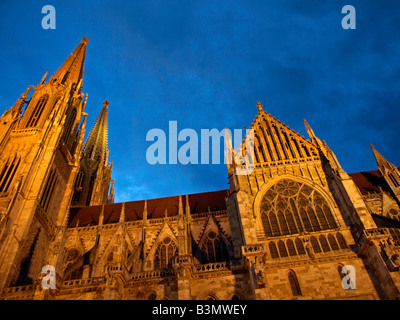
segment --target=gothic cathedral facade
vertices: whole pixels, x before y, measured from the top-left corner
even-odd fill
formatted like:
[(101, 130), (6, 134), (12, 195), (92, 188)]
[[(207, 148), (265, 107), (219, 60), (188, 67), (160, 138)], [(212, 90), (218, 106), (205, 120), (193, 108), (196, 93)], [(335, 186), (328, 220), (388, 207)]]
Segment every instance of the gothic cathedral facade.
[[(47, 80), (47, 72), (37, 86), (29, 86), (16, 103), (3, 113), (0, 123), (0, 299), (109, 300), (145, 299), (186, 300), (378, 299), (400, 299), (400, 173), (398, 168), (389, 162), (371, 145), (379, 170), (347, 174), (340, 165), (333, 151), (316, 135), (304, 119), (309, 138), (305, 138), (265, 111), (261, 103), (257, 104), (258, 112), (250, 128), (254, 130), (254, 168), (246, 174), (238, 174), (241, 165), (228, 163), (229, 189), (218, 191), (120, 203), (114, 203), (114, 181), (111, 177), (112, 165), (108, 158), (108, 100), (104, 103), (94, 125), (84, 142), (87, 96), (81, 91), (88, 39), (84, 38), (56, 72)], [(53, 288), (44, 286), (47, 275), (42, 269), (51, 265)]]

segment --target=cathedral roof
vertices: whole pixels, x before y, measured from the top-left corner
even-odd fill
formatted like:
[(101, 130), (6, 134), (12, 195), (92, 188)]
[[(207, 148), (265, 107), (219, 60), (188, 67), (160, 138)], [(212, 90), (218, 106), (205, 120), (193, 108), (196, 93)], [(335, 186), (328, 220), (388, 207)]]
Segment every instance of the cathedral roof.
[(370, 193), (380, 193), (382, 188), (383, 191), (390, 192), (390, 190), (384, 179), (381, 175), (379, 170), (371, 170), (373, 171), (368, 171), (353, 173), (349, 174), (363, 195)]
[[(142, 220), (145, 203), (147, 200), (147, 219), (165, 218), (166, 209), (168, 217), (178, 216), (179, 196), (172, 196), (161, 198), (125, 202), (125, 221), (133, 221)], [(216, 191), (192, 194), (188, 195), (190, 209), (190, 213), (194, 214), (225, 210), (227, 209), (225, 199), (229, 194), (229, 190)], [(98, 225), (103, 205), (97, 205), (99, 206), (77, 207), (70, 208), (70, 218), (69, 227), (83, 226)], [(103, 224), (118, 223), (120, 216), (122, 207), (122, 203), (104, 204), (104, 215)], [(183, 209), (186, 207), (186, 196), (182, 196)]]
[[(178, 216), (179, 200), (179, 195), (175, 196), (135, 201), (125, 202), (125, 221), (135, 221), (142, 220), (145, 204), (147, 201), (147, 219), (164, 218), (167, 211), (168, 217)], [(226, 199), (229, 194), (229, 190), (216, 191), (192, 194), (188, 195), (191, 214), (197, 214), (222, 210), (226, 210)], [(385, 191), (389, 192), (388, 186), (378, 170), (351, 173), (349, 174), (363, 195), (370, 193)], [(78, 207), (72, 207), (70, 210), (70, 218), (69, 227), (82, 226), (87, 226), (98, 225), (103, 205), (96, 206)], [(122, 203), (104, 204), (104, 214), (103, 224), (119, 223), (122, 207)], [(186, 196), (182, 196), (182, 203), (184, 209), (186, 206)]]

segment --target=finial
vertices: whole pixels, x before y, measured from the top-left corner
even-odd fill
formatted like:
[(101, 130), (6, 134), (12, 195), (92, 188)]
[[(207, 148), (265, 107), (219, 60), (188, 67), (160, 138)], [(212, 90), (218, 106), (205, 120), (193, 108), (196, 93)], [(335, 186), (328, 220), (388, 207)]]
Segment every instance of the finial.
[(143, 218), (143, 220), (147, 220), (147, 200), (145, 200), (144, 203)]
[(311, 127), (308, 123), (304, 117), (303, 119), (304, 123), (306, 128), (306, 130), (308, 134), (311, 139), (315, 138), (316, 136), (313, 131)]
[(183, 210), (182, 197), (183, 196), (179, 195), (179, 200), (178, 211), (179, 215), (183, 215)]
[(101, 210), (101, 212), (99, 218), (98, 226), (102, 226), (103, 225), (104, 217), (104, 205), (103, 203)]
[(189, 218), (190, 216), (190, 212), (189, 197), (187, 193), (186, 198), (186, 214)]
[(83, 37), (81, 41), (81, 43), (87, 44), (89, 41), (89, 39), (85, 37)]
[(47, 71), (41, 80), (39, 84), (39, 86), (43, 84), (48, 74), (48, 71)]
[(103, 103), (103, 107), (106, 106), (104, 107), (108, 107), (109, 103), (110, 102), (106, 99)]
[(263, 109), (263, 106), (259, 100), (257, 103), (257, 107), (259, 110), (260, 111), (264, 110)]
[(125, 202), (123, 202), (122, 205), (121, 209), (119, 222), (125, 222)]
[(373, 145), (372, 144), (368, 145), (373, 149), (375, 149)]

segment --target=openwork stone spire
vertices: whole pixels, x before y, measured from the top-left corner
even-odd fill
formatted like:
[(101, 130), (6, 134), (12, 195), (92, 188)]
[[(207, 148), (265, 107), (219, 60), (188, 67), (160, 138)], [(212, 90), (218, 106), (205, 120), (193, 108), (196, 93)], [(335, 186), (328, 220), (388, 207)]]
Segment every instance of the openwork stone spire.
[(65, 61), (50, 79), (50, 82), (58, 82), (62, 84), (67, 82), (78, 84), (83, 78), (85, 59), (87, 44), (89, 40), (85, 36), (80, 43)]
[(98, 160), (102, 162), (102, 164), (107, 165), (108, 157), (108, 109), (109, 101), (105, 100), (102, 108), (90, 133), (85, 144), (84, 149), (84, 157), (91, 160)]

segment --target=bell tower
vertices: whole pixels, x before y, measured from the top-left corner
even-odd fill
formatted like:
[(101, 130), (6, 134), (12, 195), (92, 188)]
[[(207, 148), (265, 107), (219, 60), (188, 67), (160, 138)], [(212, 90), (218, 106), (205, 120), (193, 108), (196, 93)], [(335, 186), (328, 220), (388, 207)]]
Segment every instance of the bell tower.
[[(47, 72), (38, 85), (28, 87), (15, 104), (1, 116), (0, 137), (0, 288), (19, 285), (26, 285), (35, 281), (45, 263), (45, 255), (50, 243), (54, 240), (59, 226), (63, 225), (69, 206), (82, 148), (87, 114), (84, 111), (87, 96), (82, 93), (82, 84), (88, 38), (83, 38), (80, 43), (55, 73), (46, 82)], [(27, 102), (28, 92), (34, 90), (31, 97)]]

